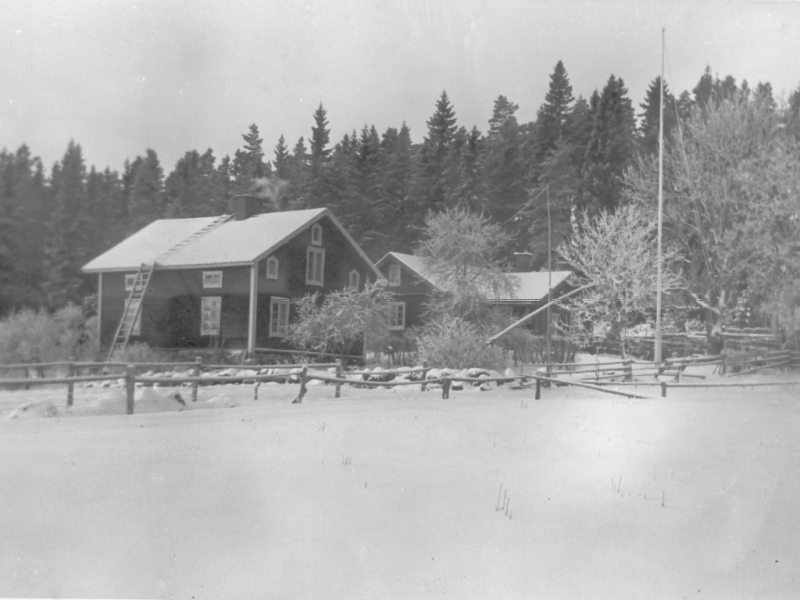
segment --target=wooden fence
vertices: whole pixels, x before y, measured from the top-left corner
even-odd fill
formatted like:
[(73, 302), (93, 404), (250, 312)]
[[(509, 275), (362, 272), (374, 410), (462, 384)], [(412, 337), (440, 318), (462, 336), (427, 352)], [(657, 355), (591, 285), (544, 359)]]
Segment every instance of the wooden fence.
[[(127, 414), (133, 414), (136, 383), (175, 386), (191, 383), (192, 401), (196, 401), (199, 384), (251, 382), (255, 384), (254, 393), (257, 400), (260, 383), (295, 377), (299, 380), (300, 390), (293, 403), (302, 403), (309, 381), (315, 379), (336, 385), (335, 398), (340, 397), (341, 386), (345, 384), (374, 387), (389, 387), (420, 384), (422, 392), (429, 385), (442, 383), (442, 398), (448, 398), (453, 382), (486, 383), (518, 383), (518, 389), (536, 385), (536, 400), (541, 397), (541, 388), (552, 385), (570, 385), (635, 398), (647, 398), (634, 393), (608, 389), (607, 385), (622, 386), (660, 386), (664, 398), (668, 388), (695, 387), (741, 387), (765, 385), (800, 385), (800, 382), (758, 383), (681, 383), (684, 377), (704, 378), (704, 376), (683, 373), (691, 365), (715, 365), (721, 374), (731, 376), (754, 373), (766, 368), (795, 368), (800, 366), (800, 352), (772, 351), (751, 354), (669, 359), (659, 364), (625, 360), (590, 363), (566, 363), (546, 365), (537, 374), (494, 377), (464, 377), (448, 372), (439, 377), (429, 378), (430, 369), (426, 366), (413, 369), (375, 371), (345, 371), (342, 363), (286, 364), (237, 367), (205, 364), (200, 357), (193, 362), (127, 364), (119, 362), (64, 362), (0, 365), (0, 373), (18, 370), (56, 368), (67, 372), (67, 377), (1, 378), (0, 386), (20, 386), (67, 385), (67, 408), (73, 405), (75, 383), (106, 381), (114, 378), (125, 379)], [(224, 369), (250, 370), (276, 367), (282, 372), (266, 374), (203, 375), (204, 371)], [(188, 373), (165, 376), (138, 374), (143, 369), (184, 368)], [(417, 380), (380, 381), (372, 378), (379, 376), (416, 374), (421, 374)], [(633, 381), (634, 375), (641, 377), (675, 376), (674, 382), (658, 381)], [(102, 374), (81, 375), (82, 370), (94, 371), (103, 370)], [(336, 368), (335, 374), (316, 370)], [(567, 375), (581, 375), (578, 379), (563, 377)], [(351, 376), (361, 376), (362, 380), (352, 380)]]

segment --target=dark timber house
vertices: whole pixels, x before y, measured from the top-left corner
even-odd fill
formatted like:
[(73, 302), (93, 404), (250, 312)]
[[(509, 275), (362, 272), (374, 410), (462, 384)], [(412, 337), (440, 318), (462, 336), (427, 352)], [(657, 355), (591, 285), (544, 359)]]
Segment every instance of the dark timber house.
[[(390, 324), (394, 330), (399, 331), (422, 324), (424, 305), (431, 293), (439, 288), (434, 277), (426, 273), (421, 259), (417, 256), (390, 251), (375, 264), (395, 295), (395, 301), (390, 317)], [(494, 298), (486, 298), (489, 303), (506, 307), (511, 317), (520, 318), (545, 305), (548, 300), (548, 283), (552, 284), (551, 298), (555, 299), (572, 289), (567, 281), (572, 272), (566, 271), (553, 271), (551, 275), (547, 272), (532, 272), (532, 255), (528, 253), (515, 253), (514, 258), (515, 271), (511, 274), (517, 278), (519, 285), (517, 292), (512, 297)], [(547, 329), (546, 315), (544, 312), (531, 318), (532, 322), (527, 325), (537, 333), (544, 335)], [(567, 315), (561, 315), (562, 320)]]
[(234, 199), (234, 215), (184, 219), (166, 219), (153, 222), (84, 266), (84, 273), (98, 273), (98, 288), (101, 347), (112, 349), (134, 341), (143, 341), (156, 348), (202, 348), (219, 347), (249, 350), (290, 349), (285, 340), (288, 325), (294, 314), (292, 300), (314, 292), (324, 293), (350, 286), (362, 288), (367, 281), (380, 278), (380, 272), (328, 209), (319, 209), (255, 214), (258, 202), (252, 197), (240, 196)]

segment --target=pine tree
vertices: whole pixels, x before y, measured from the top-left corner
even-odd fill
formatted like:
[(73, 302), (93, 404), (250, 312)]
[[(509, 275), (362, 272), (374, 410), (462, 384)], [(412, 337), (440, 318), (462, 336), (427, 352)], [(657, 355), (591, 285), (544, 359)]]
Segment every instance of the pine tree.
[(514, 219), (515, 214), (523, 207), (526, 200), (525, 186), (528, 167), (522, 159), (522, 140), (517, 120), (515, 115), (518, 105), (509, 102), (504, 96), (500, 96), (495, 102), (492, 119), (490, 121), (490, 131), (485, 144), (486, 148), (483, 159), (485, 168), (486, 186), (486, 208), (496, 223), (505, 224), (508, 232), (515, 237), (526, 228)]
[(322, 170), (332, 150), (327, 147), (330, 141), (330, 130), (328, 127), (327, 114), (321, 103), (314, 114), (315, 125), (312, 129), (312, 136), (310, 142), (310, 161), (312, 172), (316, 174)]
[(46, 239), (47, 193), (41, 160), (32, 156), (28, 147), (23, 144), (15, 154), (0, 150), (0, 317), (11, 310), (25, 306), (41, 307), (45, 299), (42, 291), (44, 254), (44, 248)]
[(87, 226), (85, 220), (88, 203), (86, 184), (86, 171), (81, 146), (70, 141), (66, 152), (58, 168), (54, 168), (51, 183), (54, 202), (48, 230), (48, 239), (46, 247), (47, 278), (44, 285), (50, 306), (55, 307), (62, 306), (68, 302), (81, 302), (83, 293), (89, 291), (79, 268), (91, 258), (88, 252)]
[(592, 137), (588, 146), (582, 174), (584, 203), (594, 205), (595, 209), (613, 210), (619, 202), (621, 190), (621, 179), (625, 170), (631, 163), (636, 150), (635, 121), (632, 105), (622, 79), (611, 75), (602, 93), (594, 119)]
[(437, 103), (434, 115), (427, 121), (428, 129), (428, 135), (423, 141), (420, 159), (419, 176), (416, 183), (416, 199), (422, 218), (427, 210), (440, 210), (446, 205), (445, 190), (445, 173), (449, 166), (451, 147), (457, 128), (455, 112), (445, 90), (441, 96)]
[(548, 195), (549, 201), (550, 238), (553, 250), (571, 233), (571, 217), (577, 206), (581, 181), (573, 160), (575, 149), (571, 142), (562, 137), (558, 141), (555, 148), (544, 161), (538, 187), (531, 192), (533, 202), (525, 215), (526, 222), (530, 223), (528, 248), (534, 255), (534, 266), (547, 268), (548, 250)]
[(458, 130), (453, 145), (453, 158), (451, 168), (448, 172), (447, 199), (447, 205), (451, 207), (462, 206), (477, 214), (487, 207), (487, 185), (484, 164), (484, 149), (486, 141), (475, 126), (471, 131), (467, 132), (463, 127)]
[(234, 179), (236, 191), (240, 193), (250, 191), (254, 184), (254, 180), (266, 177), (269, 172), (269, 164), (264, 162), (263, 140), (259, 136), (259, 130), (256, 124), (250, 124), (248, 133), (242, 135), (245, 144), (243, 149), (236, 151), (231, 167), (231, 174)]
[(412, 226), (416, 221), (417, 213), (413, 208), (412, 197), (414, 170), (414, 153), (410, 130), (404, 122), (399, 131), (391, 127), (383, 134), (381, 143), (382, 149), (381, 186), (384, 192), (388, 209), (385, 221), (386, 241), (386, 249), (410, 253), (417, 238), (416, 231)]
[(163, 170), (157, 155), (155, 151), (148, 148), (144, 157), (138, 157), (131, 166), (131, 172), (130, 193), (128, 207), (130, 222), (129, 226), (131, 232), (136, 231), (148, 224), (165, 216), (166, 208), (163, 196)]
[(714, 91), (714, 78), (711, 72), (710, 66), (706, 66), (703, 74), (695, 87), (693, 88), (692, 92), (694, 96), (694, 104), (702, 108), (712, 99)]
[(175, 168), (165, 181), (165, 194), (168, 215), (173, 218), (178, 217), (186, 218), (214, 215), (214, 199), (220, 193), (215, 165), (216, 160), (210, 148), (202, 156), (195, 150), (187, 152), (176, 164)]
[[(641, 153), (650, 154), (657, 152), (659, 143), (658, 139), (660, 126), (661, 80), (660, 76), (654, 79), (649, 86), (645, 100), (640, 106), (644, 111), (640, 113), (641, 121), (640, 130), (641, 132), (640, 147)], [(665, 82), (664, 87), (664, 134), (665, 140), (669, 137), (676, 123), (675, 100)]]
[(756, 87), (754, 94), (759, 99), (765, 101), (768, 108), (773, 111), (776, 109), (777, 105), (774, 99), (772, 87), (769, 82), (763, 83), (759, 82)]
[(682, 124), (684, 123), (689, 119), (694, 103), (688, 91), (684, 90), (677, 99), (676, 103), (678, 118)]
[(545, 97), (545, 102), (540, 108), (537, 114), (537, 127), (539, 148), (537, 157), (541, 160), (554, 149), (560, 137), (569, 138), (571, 133), (568, 128), (570, 115), (574, 98), (572, 94), (572, 89), (564, 64), (559, 59), (550, 78), (549, 89)]
[(281, 135), (275, 148), (274, 153), (274, 158), (273, 162), (274, 166), (274, 172), (276, 177), (281, 180), (288, 180), (289, 176), (291, 156), (286, 145), (285, 139), (283, 135)]

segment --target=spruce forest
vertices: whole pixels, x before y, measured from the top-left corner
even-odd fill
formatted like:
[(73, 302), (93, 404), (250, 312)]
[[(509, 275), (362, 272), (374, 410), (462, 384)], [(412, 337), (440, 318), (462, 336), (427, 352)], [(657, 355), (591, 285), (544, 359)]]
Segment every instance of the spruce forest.
[[(615, 209), (623, 197), (624, 173), (637, 160), (658, 152), (660, 78), (654, 79), (641, 103), (634, 104), (622, 78), (610, 75), (605, 86), (587, 98), (574, 96), (565, 66), (559, 61), (550, 76), (549, 90), (532, 123), (517, 122), (518, 105), (503, 95), (496, 99), (486, 132), (458, 124), (457, 109), (444, 91), (438, 99), (421, 142), (415, 143), (405, 122), (381, 132), (366, 124), (336, 141), (330, 139), (329, 121), (323, 104), (313, 113), (310, 135), (291, 142), (281, 136), (270, 151), (253, 123), (234, 156), (217, 157), (212, 150), (188, 150), (167, 173), (154, 148), (124, 163), (119, 170), (86, 165), (78, 139), (70, 142), (61, 160), (48, 169), (28, 146), (0, 152), (0, 317), (23, 307), (56, 309), (69, 303), (84, 304), (95, 292), (96, 278), (81, 275), (81, 266), (155, 219), (200, 217), (227, 213), (232, 196), (245, 193), (264, 197), (263, 211), (328, 207), (374, 261), (388, 251), (411, 252), (419, 238), (426, 213), (460, 205), (482, 213), (505, 228), (513, 243), (508, 252), (527, 250), (535, 254), (537, 266), (544, 266), (547, 255), (547, 195), (552, 209), (553, 247), (570, 234), (573, 210)], [(800, 86), (782, 104), (775, 101), (769, 82), (750, 88), (745, 80), (739, 83), (730, 75), (721, 79), (707, 67), (692, 90), (676, 96), (665, 89), (664, 127), (667, 140), (676, 133), (679, 121), (689, 119), (693, 110), (737, 94), (767, 99), (788, 135), (800, 137)]]

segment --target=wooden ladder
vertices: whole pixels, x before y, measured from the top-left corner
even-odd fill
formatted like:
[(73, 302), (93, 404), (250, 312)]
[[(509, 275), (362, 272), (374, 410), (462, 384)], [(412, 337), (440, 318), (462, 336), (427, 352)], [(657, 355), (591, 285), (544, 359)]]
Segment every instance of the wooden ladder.
[(234, 215), (223, 215), (218, 217), (200, 229), (169, 248), (159, 256), (158, 256), (156, 260), (162, 262), (169, 256), (181, 249), (185, 247), (198, 238), (202, 236), (231, 219)]
[(127, 346), (138, 317), (140, 315), (143, 299), (152, 274), (155, 269), (156, 263), (149, 265), (142, 263), (136, 274), (135, 280), (127, 299), (120, 322), (117, 329), (106, 360), (110, 362), (115, 351), (123, 349)]

